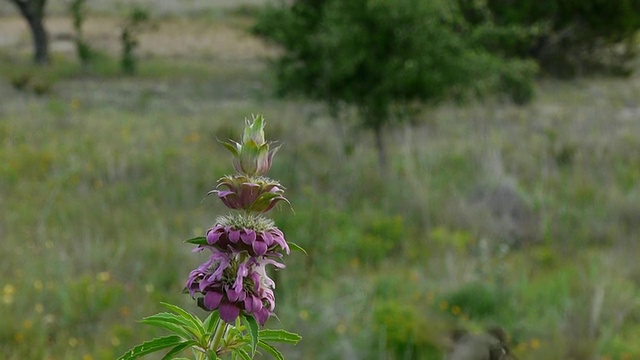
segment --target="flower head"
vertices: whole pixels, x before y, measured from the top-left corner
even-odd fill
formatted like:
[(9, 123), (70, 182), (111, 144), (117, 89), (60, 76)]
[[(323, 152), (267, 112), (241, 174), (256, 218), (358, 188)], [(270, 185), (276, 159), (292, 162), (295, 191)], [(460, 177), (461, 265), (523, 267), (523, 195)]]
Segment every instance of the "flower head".
[(236, 175), (232, 176), (226, 176), (218, 180), (217, 188), (208, 193), (215, 193), (226, 206), (231, 209), (259, 212), (266, 212), (272, 209), (278, 202), (282, 201), (289, 203), (287, 199), (283, 196), (284, 188), (276, 181), (262, 177), (255, 179), (251, 179), (244, 175)]
[(269, 254), (273, 255), (278, 254), (282, 251), (289, 255), (290, 249), (285, 239), (282, 231), (275, 227), (264, 230), (255, 230), (251, 228), (242, 227), (226, 226), (222, 224), (218, 224), (208, 230), (206, 238), (208, 244), (222, 251), (230, 248), (236, 251), (246, 251), (251, 256), (264, 256)]
[(212, 254), (209, 260), (190, 273), (186, 286), (191, 296), (195, 298), (196, 294), (200, 294), (199, 301), (202, 307), (210, 311), (218, 310), (223, 321), (231, 323), (238, 317), (241, 312), (254, 316), (260, 325), (264, 325), (275, 309), (275, 299), (273, 291), (275, 284), (266, 274), (265, 267), (270, 264), (280, 267), (284, 267), (284, 265), (265, 257), (250, 257), (246, 258), (234, 256), (232, 252), (224, 252), (212, 247)]

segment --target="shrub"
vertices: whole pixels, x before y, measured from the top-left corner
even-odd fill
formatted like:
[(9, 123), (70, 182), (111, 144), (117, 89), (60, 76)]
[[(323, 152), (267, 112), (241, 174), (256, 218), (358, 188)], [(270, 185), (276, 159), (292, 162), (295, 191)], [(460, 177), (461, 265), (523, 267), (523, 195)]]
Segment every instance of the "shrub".
[(490, 319), (494, 321), (499, 316), (498, 311), (501, 307), (499, 296), (496, 291), (481, 283), (470, 283), (451, 293), (446, 298), (447, 302), (452, 306), (456, 305), (460, 307), (461, 311), (466, 314), (472, 319)]

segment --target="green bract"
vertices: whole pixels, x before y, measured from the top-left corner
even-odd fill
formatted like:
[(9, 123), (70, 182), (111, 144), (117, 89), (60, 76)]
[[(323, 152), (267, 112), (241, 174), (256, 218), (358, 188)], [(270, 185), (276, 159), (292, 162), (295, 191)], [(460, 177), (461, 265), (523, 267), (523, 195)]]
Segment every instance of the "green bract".
[(226, 176), (218, 180), (217, 188), (209, 192), (209, 194), (215, 193), (228, 208), (238, 210), (242, 210), (256, 212), (266, 212), (272, 209), (278, 202), (282, 201), (289, 203), (284, 196), (284, 188), (277, 181), (262, 177), (252, 179), (244, 175), (236, 175), (232, 176)]
[(231, 139), (229, 143), (221, 142), (234, 156), (233, 165), (236, 171), (241, 174), (249, 176), (261, 176), (267, 173), (270, 169), (273, 156), (279, 148), (278, 146), (270, 150), (270, 144), (265, 141), (264, 132), (265, 121), (262, 115), (254, 115), (251, 122), (246, 118), (246, 124), (241, 143), (236, 142)]

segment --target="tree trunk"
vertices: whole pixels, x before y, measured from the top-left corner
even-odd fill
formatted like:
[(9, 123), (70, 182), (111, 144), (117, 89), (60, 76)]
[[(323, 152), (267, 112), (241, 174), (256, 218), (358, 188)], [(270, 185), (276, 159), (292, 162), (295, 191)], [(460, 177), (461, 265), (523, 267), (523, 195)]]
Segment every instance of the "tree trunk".
[(384, 140), (383, 126), (377, 126), (373, 129), (375, 134), (375, 144), (378, 155), (378, 159), (380, 167), (381, 173), (383, 176), (387, 169), (387, 157), (385, 145)]
[(46, 3), (46, 0), (11, 0), (19, 9), (21, 14), (27, 21), (32, 34), (34, 49), (34, 62), (37, 64), (49, 64), (48, 45), (48, 36), (43, 23), (44, 13), (44, 7)]

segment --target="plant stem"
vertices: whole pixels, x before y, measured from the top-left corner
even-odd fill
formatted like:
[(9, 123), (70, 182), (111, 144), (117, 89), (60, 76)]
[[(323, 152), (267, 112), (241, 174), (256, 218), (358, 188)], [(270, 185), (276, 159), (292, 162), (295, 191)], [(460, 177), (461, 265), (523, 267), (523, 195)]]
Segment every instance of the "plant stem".
[(207, 360), (208, 356), (206, 353), (199, 351), (195, 351), (196, 360)]
[(217, 350), (223, 335), (226, 330), (227, 326), (227, 323), (221, 319), (220, 319), (218, 324), (214, 333), (213, 340), (211, 347), (212, 350), (215, 351)]

